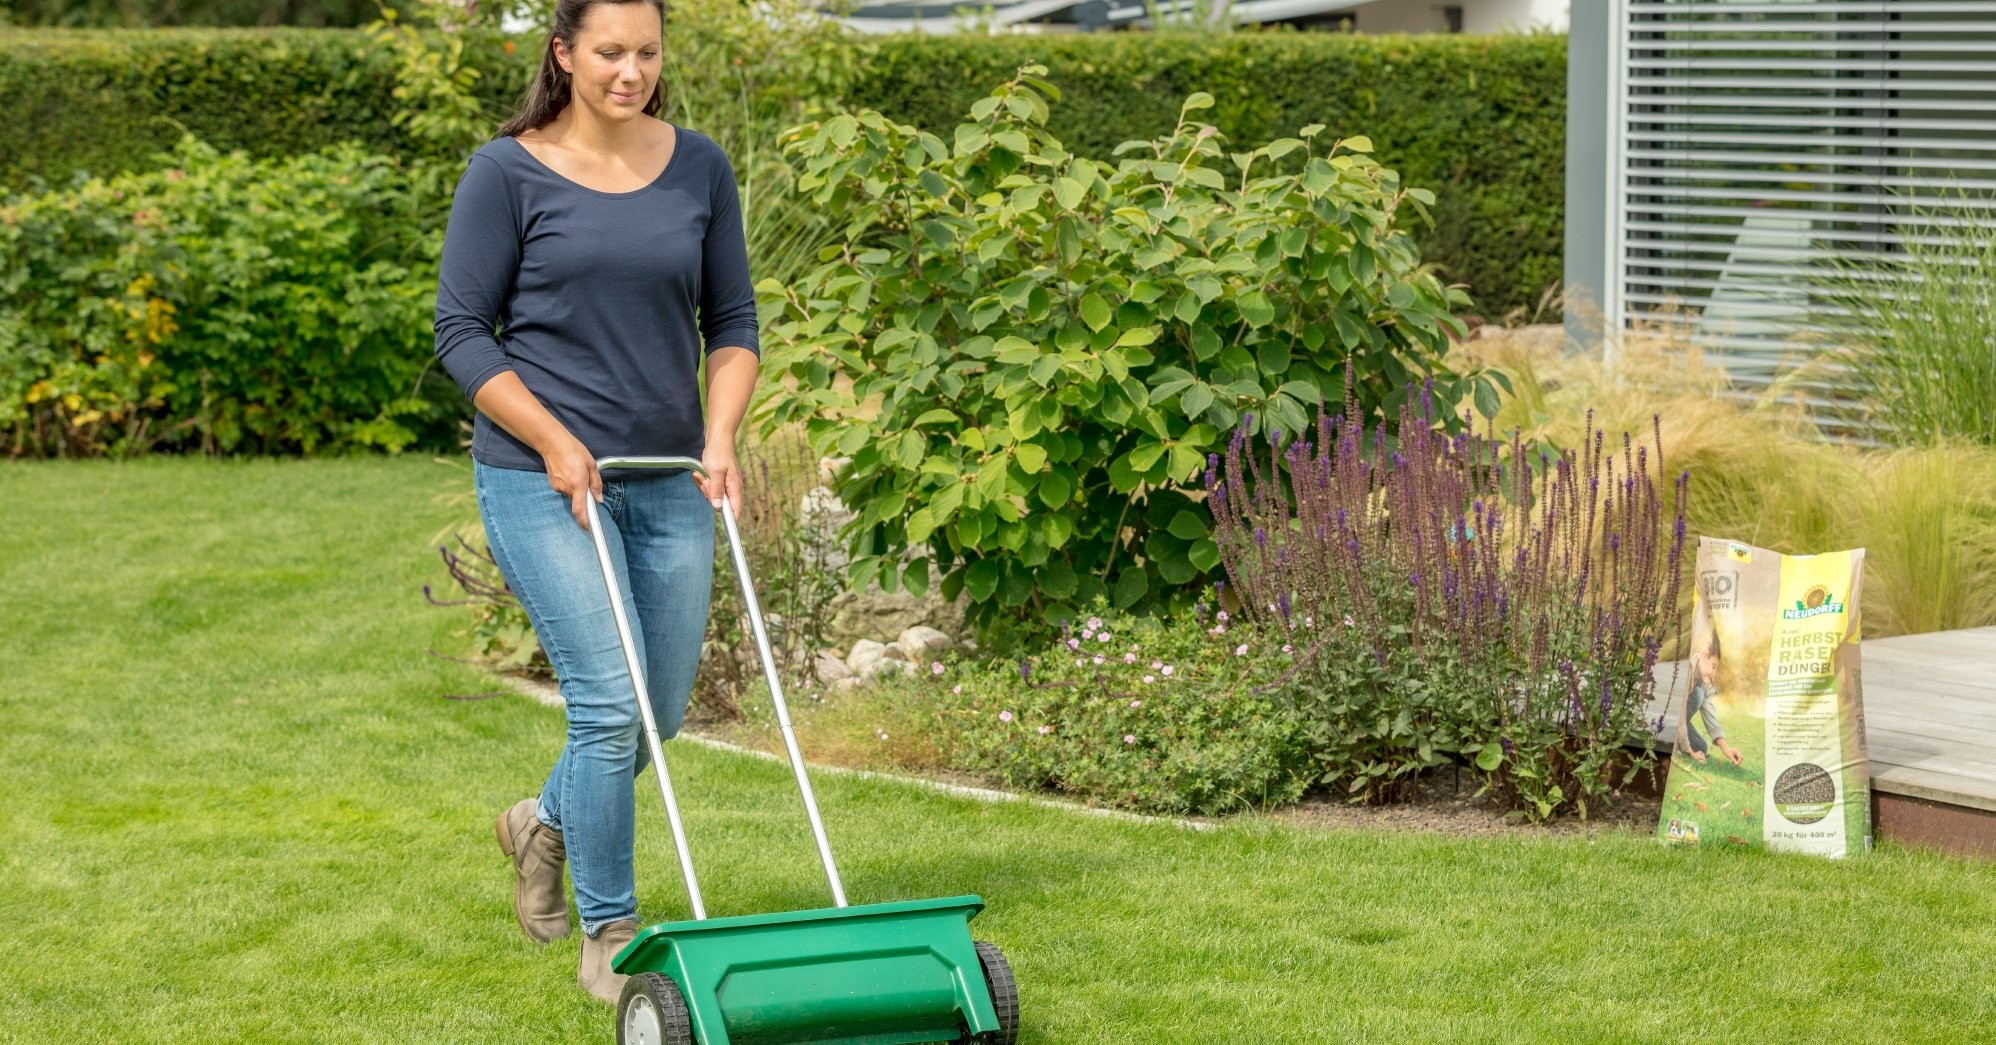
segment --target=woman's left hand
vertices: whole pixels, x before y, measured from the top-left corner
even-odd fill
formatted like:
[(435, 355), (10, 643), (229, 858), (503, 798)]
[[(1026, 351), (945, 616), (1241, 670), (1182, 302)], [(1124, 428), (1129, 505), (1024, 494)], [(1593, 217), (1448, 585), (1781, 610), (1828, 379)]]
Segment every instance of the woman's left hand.
[(704, 478), (696, 474), (696, 481), (717, 512), (721, 509), (721, 499), (724, 495), (738, 515), (742, 502), (742, 480), (734, 447), (727, 445), (709, 445), (703, 454), (703, 464), (707, 473)]

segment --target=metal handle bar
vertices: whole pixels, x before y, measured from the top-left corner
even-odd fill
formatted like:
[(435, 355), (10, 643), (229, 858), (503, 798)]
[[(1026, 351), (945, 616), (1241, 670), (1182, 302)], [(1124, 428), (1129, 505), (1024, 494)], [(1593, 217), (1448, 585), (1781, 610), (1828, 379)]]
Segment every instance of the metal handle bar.
[[(589, 526), (639, 708), (695, 919), (705, 920), (706, 914), (644, 678), (595, 499), (586, 496)], [(803, 799), (818, 849), (837, 907), (847, 907), (847, 901), (784, 699), (772, 651), (747, 564), (732, 506), (724, 492), (720, 497), (722, 514), (739, 582), (786, 747), (788, 758)], [(612, 468), (686, 468), (704, 477), (707, 473), (702, 462), (689, 456), (607, 457), (596, 460), (599, 471)]]

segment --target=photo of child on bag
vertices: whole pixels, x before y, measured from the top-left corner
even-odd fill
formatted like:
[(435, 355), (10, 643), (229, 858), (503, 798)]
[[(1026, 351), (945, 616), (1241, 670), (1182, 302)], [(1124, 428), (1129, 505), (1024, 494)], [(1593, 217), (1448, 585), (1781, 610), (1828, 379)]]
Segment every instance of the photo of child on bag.
[[(1685, 735), (1685, 748), (1694, 760), (1701, 763), (1706, 762), (1709, 748), (1706, 736), (1734, 766), (1741, 765), (1743, 758), (1741, 751), (1727, 740), (1716, 707), (1717, 680), (1721, 657), (1721, 642), (1717, 630), (1712, 629), (1708, 643), (1691, 658), (1692, 684), (1679, 720)], [(1698, 727), (1691, 719), (1695, 714), (1706, 735), (1701, 737)]]

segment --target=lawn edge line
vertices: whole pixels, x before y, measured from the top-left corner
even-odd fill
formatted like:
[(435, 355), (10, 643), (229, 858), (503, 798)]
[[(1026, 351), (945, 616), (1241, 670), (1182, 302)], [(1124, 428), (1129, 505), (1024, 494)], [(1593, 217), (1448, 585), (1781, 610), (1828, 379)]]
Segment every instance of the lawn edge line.
[[(805, 762), (810, 772), (915, 786), (929, 791), (991, 803), (1024, 803), (1050, 809), (1139, 823), (1159, 823), (1196, 831), (1212, 831), (1219, 825), (1210, 821), (1148, 815), (999, 790), (949, 783), (918, 776)], [(564, 708), (565, 703), (556, 687), (527, 677), (498, 673), (493, 676), (503, 685), (545, 707)], [(683, 730), (677, 737), (710, 749), (787, 765), (788, 760), (773, 753)]]

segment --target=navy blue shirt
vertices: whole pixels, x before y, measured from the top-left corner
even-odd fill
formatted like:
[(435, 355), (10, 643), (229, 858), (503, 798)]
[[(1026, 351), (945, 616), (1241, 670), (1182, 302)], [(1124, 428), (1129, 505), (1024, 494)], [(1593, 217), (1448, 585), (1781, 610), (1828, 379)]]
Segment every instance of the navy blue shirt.
[[(555, 173), (512, 137), (496, 138), (474, 153), (456, 189), (443, 247), (434, 322), (436, 356), (470, 398), (492, 377), (508, 369), (594, 455), (702, 455), (705, 430), (697, 383), (704, 353), (732, 345), (759, 351), (758, 324), (737, 188), (727, 155), (711, 138), (679, 127), (669, 164), (649, 186), (616, 194), (589, 189)], [(489, 466), (545, 471), (541, 455), (480, 413), (475, 420), (471, 456)]]

